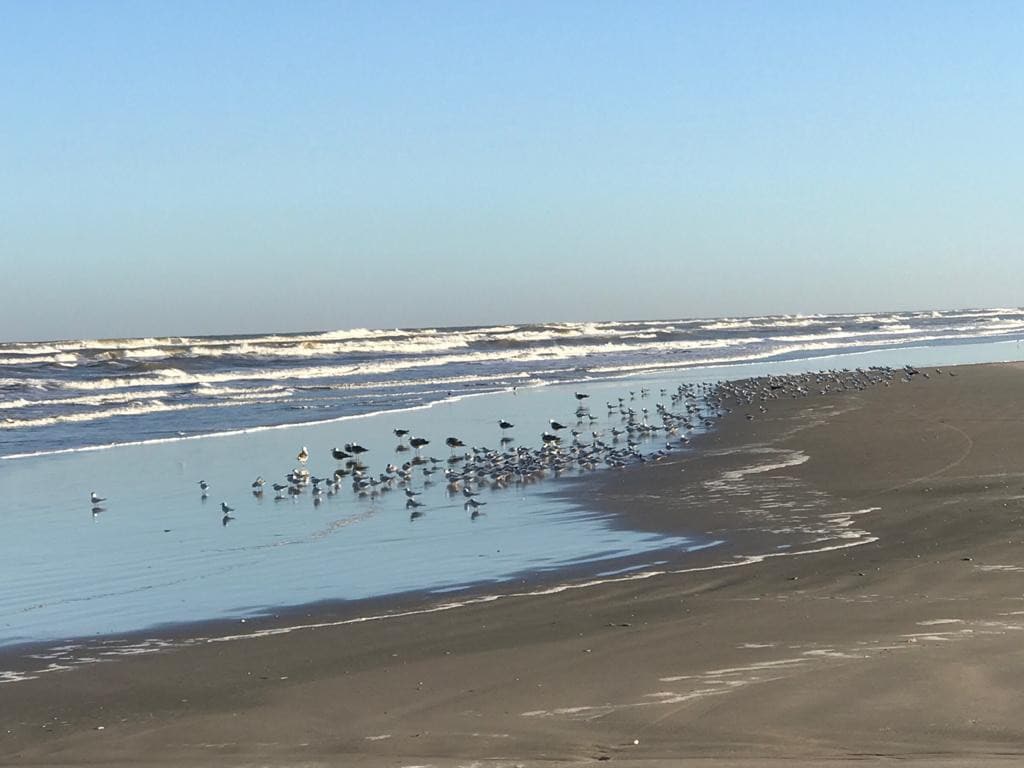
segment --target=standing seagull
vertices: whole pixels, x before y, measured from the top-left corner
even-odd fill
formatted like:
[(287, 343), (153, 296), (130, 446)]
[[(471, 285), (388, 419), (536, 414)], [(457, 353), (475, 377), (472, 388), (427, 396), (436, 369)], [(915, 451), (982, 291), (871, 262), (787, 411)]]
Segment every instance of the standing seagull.
[(309, 455), (308, 450), (306, 446), (303, 446), (297, 455), (298, 462), (305, 464), (308, 459)]
[(226, 502), (222, 501), (221, 506), (222, 512), (227, 515), (235, 510), (227, 505)]
[(574, 391), (574, 396), (578, 401), (583, 402), (581, 401), (589, 397), (589, 395), (585, 393), (575, 392)]
[(500, 429), (503, 432), (508, 429), (514, 428), (514, 424), (504, 420), (499, 420), (498, 423)]
[(107, 500), (106, 498), (98, 496), (94, 490), (91, 494), (91, 502), (93, 505), (97, 505)]

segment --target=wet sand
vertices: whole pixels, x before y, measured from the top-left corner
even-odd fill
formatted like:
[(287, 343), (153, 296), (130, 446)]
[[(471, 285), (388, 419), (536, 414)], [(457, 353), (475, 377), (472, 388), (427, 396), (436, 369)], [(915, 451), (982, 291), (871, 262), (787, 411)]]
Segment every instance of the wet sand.
[(876, 764), (898, 758), (911, 765), (1019, 764), (1024, 755), (1024, 476), (1024, 365), (967, 366), (864, 391), (771, 402), (749, 422), (738, 407), (693, 455), (590, 479), (573, 489), (641, 529), (728, 534), (738, 555), (766, 542), (757, 530), (787, 524), (792, 512), (810, 532), (823, 520), (863, 533), (854, 546), (811, 554), (772, 557), (740, 567), (671, 573), (525, 598), (508, 598), (449, 611), (199, 646), (93, 666), (0, 687), (0, 763), (22, 765), (134, 765), (405, 766), (614, 764), (719, 766)]

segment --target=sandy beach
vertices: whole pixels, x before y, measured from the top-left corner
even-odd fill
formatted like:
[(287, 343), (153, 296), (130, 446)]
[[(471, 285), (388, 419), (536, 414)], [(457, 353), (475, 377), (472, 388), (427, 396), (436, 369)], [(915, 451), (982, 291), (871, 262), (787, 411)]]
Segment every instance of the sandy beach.
[(948, 766), (1018, 764), (1024, 756), (1024, 462), (1024, 364), (993, 364), (927, 371), (889, 386), (768, 402), (765, 412), (735, 408), (693, 454), (619, 472), (604, 472), (572, 485), (572, 490), (639, 530), (694, 532), (727, 537), (737, 557), (756, 550), (758, 527), (825, 524), (850, 529), (850, 544), (795, 556), (782, 549), (744, 565), (703, 569), (700, 557), (679, 568), (668, 562), (656, 575), (371, 622), (303, 629), (278, 635), (205, 644), (0, 686), (0, 763), (7, 765), (515, 766), (588, 764), (721, 766), (889, 764)]

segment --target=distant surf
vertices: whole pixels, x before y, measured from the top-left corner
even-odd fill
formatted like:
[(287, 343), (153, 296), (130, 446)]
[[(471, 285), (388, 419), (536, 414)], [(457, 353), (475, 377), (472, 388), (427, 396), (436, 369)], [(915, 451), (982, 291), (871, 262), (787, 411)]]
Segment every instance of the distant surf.
[(810, 358), (858, 351), (1024, 339), (1024, 310), (1017, 308), (858, 314), (789, 315), (734, 318), (556, 323), (446, 328), (375, 330), (363, 328), (304, 333), (0, 343), (0, 458), (314, 422), (422, 406), (463, 394), (535, 385), (618, 378), (630, 374), (765, 360)]

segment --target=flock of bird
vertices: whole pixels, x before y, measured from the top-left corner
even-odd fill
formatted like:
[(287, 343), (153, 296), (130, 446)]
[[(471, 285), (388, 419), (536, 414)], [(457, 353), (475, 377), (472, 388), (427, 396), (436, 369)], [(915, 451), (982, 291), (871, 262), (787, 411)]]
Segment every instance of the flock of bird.
[[(887, 386), (900, 376), (907, 381), (921, 372), (909, 366), (901, 370), (885, 367), (835, 370), (795, 375), (773, 375), (739, 381), (680, 385), (673, 390), (659, 389), (660, 401), (650, 404), (651, 390), (643, 388), (606, 402), (607, 412), (604, 426), (586, 403), (590, 395), (575, 391), (574, 425), (549, 419), (549, 429), (542, 432), (539, 447), (512, 446), (515, 440), (507, 434), (515, 425), (503, 419), (496, 421), (501, 435), (498, 448), (468, 446), (460, 439), (450, 435), (444, 442), (451, 452), (445, 459), (422, 454), (431, 441), (399, 428), (392, 431), (399, 441), (395, 453), (415, 452), (406, 462), (389, 461), (382, 471), (371, 472), (363, 457), (369, 450), (356, 442), (330, 449), (334, 469), (324, 476), (313, 475), (306, 467), (312, 455), (304, 445), (295, 456), (298, 464), (278, 482), (269, 483), (275, 501), (294, 500), (308, 493), (315, 507), (341, 492), (347, 483), (358, 498), (373, 499), (400, 489), (411, 521), (423, 516), (426, 503), (420, 498), (423, 490), (443, 480), (448, 497), (461, 497), (472, 521), (478, 519), (486, 502), (480, 498), (482, 492), (535, 483), (545, 478), (606, 468), (616, 469), (662, 460), (689, 444), (692, 433), (710, 428), (715, 420), (735, 409), (745, 409), (749, 421), (767, 412), (770, 401), (862, 389), (877, 385)], [(252, 496), (263, 498), (267, 482), (259, 475), (251, 484)], [(221, 501), (222, 526), (234, 520), (235, 509)], [(105, 498), (91, 492), (93, 516), (103, 511)], [(197, 481), (203, 501), (209, 497), (210, 484), (205, 480)], [(650, 450), (656, 440), (661, 444)]]

